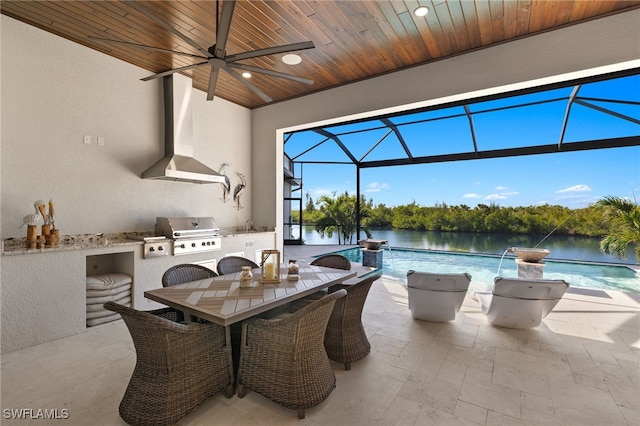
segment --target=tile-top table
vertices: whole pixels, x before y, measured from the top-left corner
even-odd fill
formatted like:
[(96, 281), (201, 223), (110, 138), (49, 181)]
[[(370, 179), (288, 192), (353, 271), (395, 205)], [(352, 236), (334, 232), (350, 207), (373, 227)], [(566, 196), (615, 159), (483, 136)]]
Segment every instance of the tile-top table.
[(287, 281), (286, 267), (282, 268), (281, 282), (274, 284), (259, 284), (260, 269), (253, 269), (254, 281), (253, 287), (248, 288), (240, 288), (240, 273), (228, 274), (144, 292), (145, 297), (173, 308), (220, 325), (227, 326), (285, 304), (356, 276), (356, 271), (347, 271), (310, 265), (299, 265), (299, 281)]

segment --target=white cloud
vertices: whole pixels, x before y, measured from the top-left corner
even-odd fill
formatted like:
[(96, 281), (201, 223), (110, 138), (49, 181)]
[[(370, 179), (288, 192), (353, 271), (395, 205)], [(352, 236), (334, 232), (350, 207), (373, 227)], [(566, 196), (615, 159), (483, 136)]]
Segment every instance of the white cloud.
[(485, 196), (484, 200), (503, 200), (507, 198), (506, 196), (499, 194), (492, 194)]
[(592, 190), (588, 185), (580, 184), (555, 191), (556, 196), (554, 198), (555, 202), (560, 203), (569, 207), (585, 207), (597, 201), (598, 197), (596, 197), (591, 194)]
[(369, 184), (368, 184), (366, 190), (365, 188), (365, 192), (379, 192), (384, 189), (389, 189), (390, 187), (389, 185), (385, 183), (373, 182)]
[(567, 188), (556, 191), (557, 194), (573, 193), (584, 192), (591, 192), (592, 190), (588, 185), (580, 184), (579, 184)]
[(467, 193), (462, 196), (463, 199), (478, 199), (482, 197), (479, 194), (475, 193)]
[(334, 190), (331, 190), (323, 188), (318, 188), (312, 191), (315, 197), (316, 197), (324, 195), (329, 195), (329, 196), (333, 194)]
[(519, 191), (506, 191), (507, 187), (501, 186), (499, 186), (495, 189), (501, 192), (490, 194), (484, 197), (484, 200), (490, 201), (497, 200), (505, 200), (509, 198), (510, 197), (519, 195)]

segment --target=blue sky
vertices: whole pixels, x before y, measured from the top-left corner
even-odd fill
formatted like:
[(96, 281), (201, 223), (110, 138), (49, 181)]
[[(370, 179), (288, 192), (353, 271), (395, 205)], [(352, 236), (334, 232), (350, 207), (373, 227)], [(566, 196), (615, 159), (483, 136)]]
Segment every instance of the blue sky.
[[(471, 206), (494, 203), (503, 206), (561, 205), (571, 208), (587, 207), (606, 195), (640, 199), (640, 146), (489, 159), (361, 169), (361, 192), (376, 204), (391, 206), (416, 203), (427, 207), (440, 203)], [(400, 130), (406, 144), (414, 156), (432, 156), (473, 151), (473, 135), (480, 151), (554, 144), (561, 139), (564, 145), (583, 141), (640, 135), (640, 74), (487, 101), (479, 101), (468, 104), (473, 120), (467, 118), (461, 105), (430, 111), (418, 111), (390, 119)], [(375, 121), (332, 126), (328, 130), (339, 137), (357, 159), (367, 161), (406, 158), (402, 145), (389, 128)], [(303, 164), (302, 176), (296, 168), (296, 174), (303, 179), (303, 198), (308, 192), (315, 201), (321, 195), (356, 193), (355, 165)], [(305, 131), (293, 135), (285, 145), (285, 152), (297, 161), (344, 161), (349, 160), (334, 141), (321, 134)], [(572, 95), (576, 95), (563, 133), (565, 115)], [(473, 133), (469, 121), (474, 123)]]
[[(571, 208), (581, 208), (586, 207), (606, 195), (626, 197), (640, 197), (640, 147), (630, 147), (578, 152), (494, 159), (366, 169), (361, 171), (361, 192), (369, 199), (373, 199), (375, 205), (383, 203), (389, 206), (408, 204), (414, 201), (420, 205), (431, 206), (441, 202), (450, 205), (466, 204), (471, 207), (481, 204), (494, 203), (503, 206), (525, 206), (545, 204), (561, 205)], [(347, 192), (355, 194), (355, 167), (346, 165), (329, 166), (328, 165), (304, 165), (304, 197), (308, 192), (315, 201), (321, 195)]]

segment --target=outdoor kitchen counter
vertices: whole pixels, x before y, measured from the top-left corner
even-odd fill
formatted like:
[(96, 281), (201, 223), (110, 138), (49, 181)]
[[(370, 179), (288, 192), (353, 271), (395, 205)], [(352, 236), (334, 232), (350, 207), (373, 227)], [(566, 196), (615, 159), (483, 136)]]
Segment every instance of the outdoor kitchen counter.
[(59, 251), (81, 250), (101, 248), (121, 247), (141, 245), (145, 242), (132, 238), (151, 235), (149, 233), (142, 233), (87, 234), (67, 235), (61, 237), (60, 245), (36, 249), (31, 249), (26, 247), (26, 238), (11, 238), (3, 240), (2, 255), (17, 255), (28, 254), (49, 253)]
[(132, 277), (132, 295), (134, 307), (139, 310), (153, 310), (164, 306), (143, 297), (145, 292), (162, 287), (162, 275), (169, 268), (181, 263), (214, 263), (229, 253), (243, 252), (246, 257), (253, 258), (264, 249), (273, 249), (275, 237), (274, 231), (244, 233), (239, 229), (236, 234), (222, 236), (222, 249), (210, 252), (188, 254), (177, 256), (171, 255), (149, 258), (144, 258), (144, 241), (128, 239), (137, 236), (151, 236), (152, 232), (139, 233), (71, 235), (61, 236), (61, 243), (59, 247), (39, 249), (26, 249), (23, 238), (4, 239), (4, 249), (0, 257), (1, 265), (2, 295), (0, 299), (1, 334), (0, 353), (6, 353), (80, 333), (86, 331), (86, 276), (108, 273), (122, 273)]
[[(142, 232), (131, 232), (104, 234), (102, 233), (67, 235), (61, 236), (61, 240), (59, 246), (34, 249), (26, 248), (26, 238), (10, 238), (2, 240), (2, 248), (0, 251), (0, 255), (17, 255), (47, 253), (59, 251), (80, 250), (103, 248), (121, 247), (141, 245), (145, 243), (140, 238), (154, 235), (154, 231), (144, 231)], [(245, 235), (250, 236), (262, 233), (274, 233), (274, 228), (263, 227), (265, 228), (253, 228), (249, 230), (242, 228), (234, 228), (222, 230), (221, 237), (236, 237)]]

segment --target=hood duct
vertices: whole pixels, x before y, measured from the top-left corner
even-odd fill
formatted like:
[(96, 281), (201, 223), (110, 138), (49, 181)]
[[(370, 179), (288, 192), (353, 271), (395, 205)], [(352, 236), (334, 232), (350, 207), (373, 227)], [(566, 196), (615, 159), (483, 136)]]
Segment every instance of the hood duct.
[(193, 124), (190, 98), (192, 90), (192, 80), (178, 73), (163, 77), (164, 93), (165, 128), (165, 156), (142, 173), (142, 178), (203, 184), (208, 183), (225, 183), (224, 176), (200, 162), (193, 157)]

